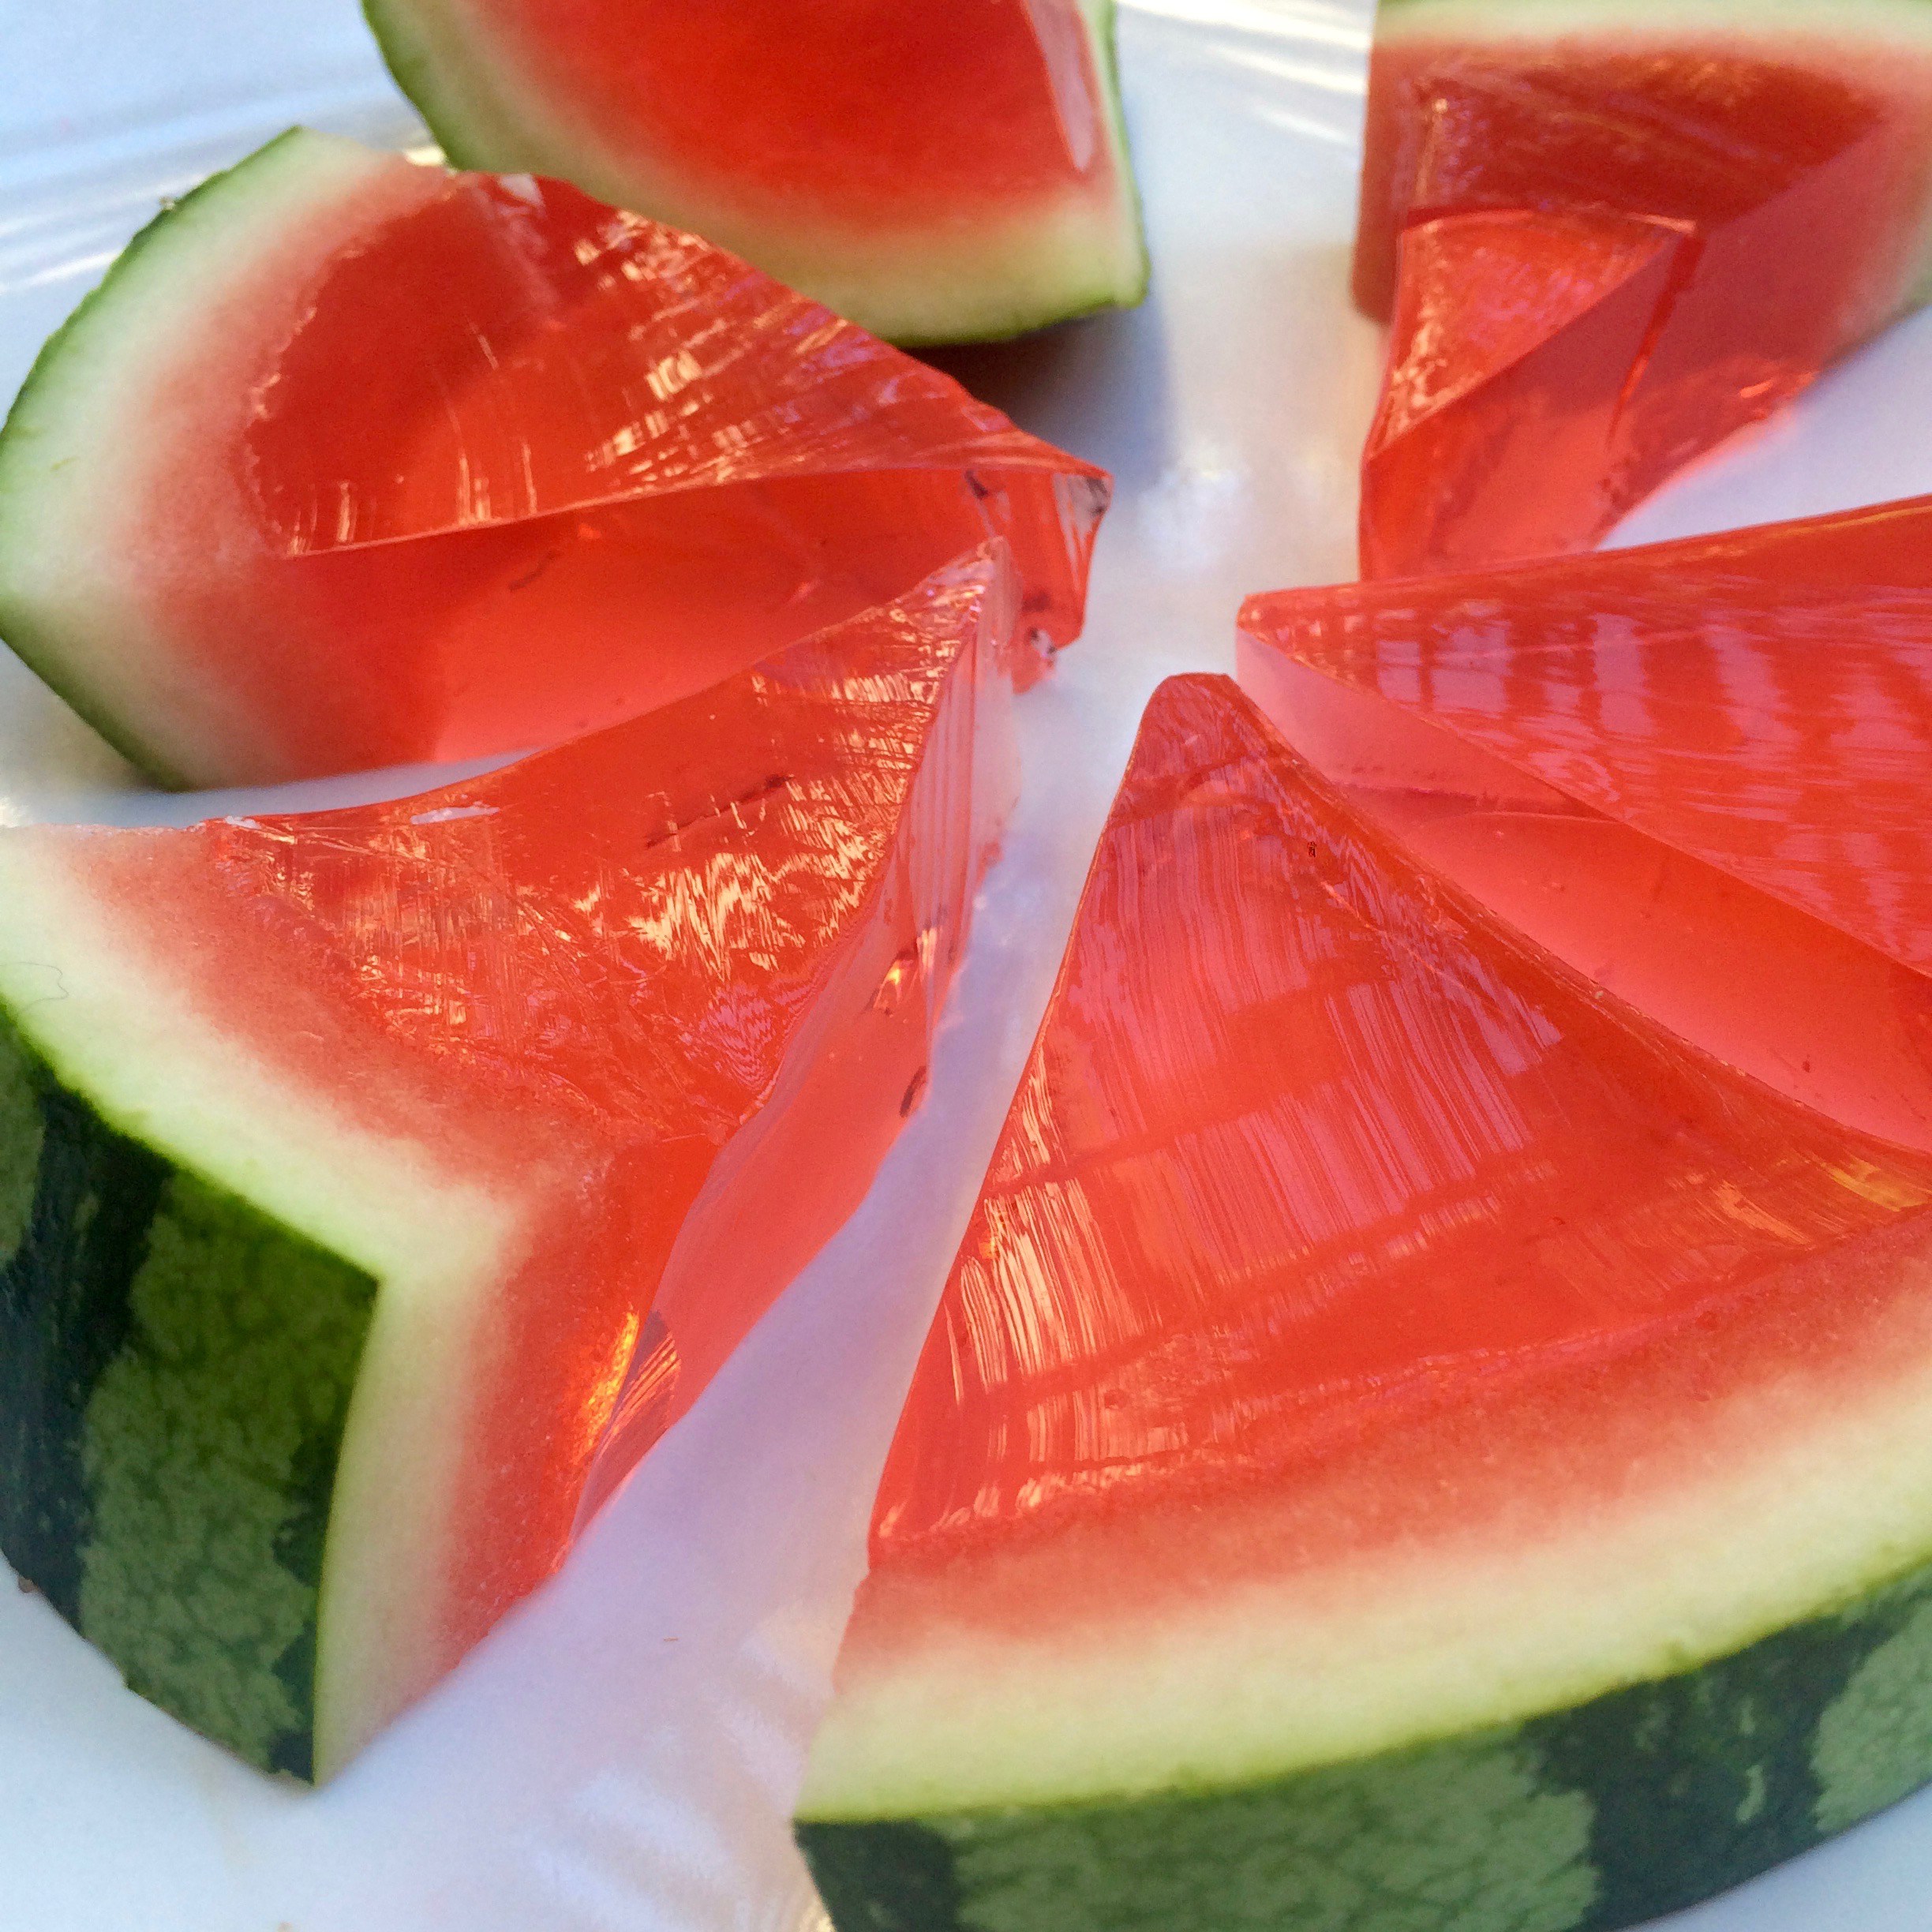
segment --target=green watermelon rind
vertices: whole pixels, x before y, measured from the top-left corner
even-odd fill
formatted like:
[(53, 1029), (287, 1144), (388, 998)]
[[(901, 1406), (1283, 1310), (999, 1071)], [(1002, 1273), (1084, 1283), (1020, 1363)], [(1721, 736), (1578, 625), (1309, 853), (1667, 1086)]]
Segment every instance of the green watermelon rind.
[(0, 1013), (0, 1554), (118, 1666), (131, 1688), (262, 1769), (313, 1777), (319, 1614), (331, 1494), (376, 1285), (371, 1276), (122, 1130), (62, 1080), (21, 1035), (19, 1016)]
[(1119, 193), (1108, 221), (1080, 220), (1056, 235), (1036, 231), (1029, 239), (1040, 267), (1020, 273), (983, 238), (978, 247), (948, 237), (914, 272), (898, 268), (893, 290), (868, 289), (873, 270), (841, 275), (829, 259), (841, 244), (828, 235), (801, 242), (796, 219), (761, 220), (724, 211), (702, 186), (645, 183), (606, 159), (567, 119), (523, 103), (474, 49), (481, 36), (475, 22), (462, 18), (462, 0), (364, 0), (364, 13), (394, 79), (415, 105), (451, 165), (488, 171), (521, 171), (567, 180), (601, 200), (698, 234), (883, 338), (908, 348), (1008, 338), (1108, 309), (1136, 306), (1145, 296), (1150, 270), (1121, 103), (1113, 0), (1080, 0), (1080, 12), (1103, 85), (1106, 130)]
[[(0, 638), (119, 754), (168, 789), (185, 788), (187, 780), (156, 757), (87, 684), (64, 678), (65, 656), (58, 642), (47, 639), (32, 612), (11, 597), (3, 559), (20, 549), (19, 540), (6, 541), (10, 497), (31, 498), (43, 485), (34, 466), (32, 445), (47, 430), (39, 419), (51, 409), (58, 413), (64, 378), (88, 361), (96, 330), (111, 331), (122, 291), (137, 282), (145, 253), (159, 240), (164, 249), (178, 216), (226, 200), (235, 169), (212, 174), (181, 198), (164, 205), (126, 244), (103, 277), (41, 346), (0, 428)], [(273, 141), (237, 167), (243, 170), (276, 146)]]
[[(1882, 1371), (1845, 1368), (1831, 1349), (1756, 1386), (1693, 1406), (1681, 1440), (1661, 1426), (1616, 1501), (1527, 1500), (1506, 1531), (1480, 1526), (1309, 1571), (1273, 1553), (1292, 1544), (1261, 1499), (1089, 1526), (1085, 1534), (886, 1570), (864, 1586), (833, 1708), (813, 1747), (796, 1824), (840, 1932), (1157, 1932), (1168, 1925), (1345, 1932), (1608, 1932), (1729, 1887), (1870, 1815), (1932, 1778), (1932, 1456), (1923, 1425), (1932, 1385), (1922, 1312), (1932, 1251), (1915, 1220), (1816, 1264), (1818, 1294), (1864, 1279), (1903, 1297), (1878, 1335)], [(1142, 1606), (1133, 1578), (1193, 1552), (1213, 1566), (1242, 1551), (1248, 1572)]]
[(796, 1835), (839, 1932), (1156, 1932), (1171, 1925), (1346, 1932), (1611, 1932), (1724, 1891), (1900, 1799), (1932, 1777), (1932, 1565), (1924, 1565), (1845, 1605), (1688, 1672), (1616, 1689), (1571, 1709), (1241, 1787), (1179, 1788), (1140, 1799), (863, 1818), (800, 1818)]
[[(1312, 1570), (1270, 1567), (1288, 1540), (1263, 1500), (1091, 1527), (1081, 1537), (953, 1555), (977, 1611), (959, 1614), (953, 1569), (889, 1567), (865, 1586), (834, 1705), (813, 1747), (797, 1822), (841, 1930), (1106, 1932), (1174, 1923), (1346, 1932), (1570, 1932), (1625, 1925), (1731, 1885), (1887, 1805), (1932, 1777), (1932, 1477), (1924, 1287), (1932, 1260), (1922, 1223), (1913, 1220), (1813, 1264), (1820, 1297), (1855, 1278), (1901, 1297), (1874, 1337), (1878, 1371), (1841, 1365), (1833, 1349), (1732, 1395), (1698, 1403), (1634, 1466), (1655, 1469), (1616, 1502), (1529, 1500), (1507, 1534), (1481, 1526)], [(1131, 1579), (1189, 1552), (1252, 1552), (1245, 1574), (1141, 1608)], [(1379, 1897), (1372, 1874), (1408, 1870), (1396, 1896)], [(1457, 1810), (1469, 1792), (1487, 1793), (1476, 1816)], [(1671, 1820), (1694, 1794), (1692, 1826)]]
[[(11, 829), (0, 844), (0, 1074), (13, 1102), (0, 1141), (0, 1231), (14, 1237), (0, 1308), (14, 1326), (93, 1339), (94, 1372), (74, 1378), (75, 1347), (53, 1347), (36, 1383), (17, 1352), (0, 1377), (0, 1432), (40, 1439), (52, 1406), (77, 1406), (84, 1472), (0, 1496), (0, 1548), (31, 1578), (47, 1571), (62, 1512), (71, 1526), (103, 1509), (123, 1533), (88, 1539), (48, 1593), (146, 1696), (263, 1767), (325, 1779), (443, 1667), (434, 1616), (477, 1320), (519, 1235), (517, 1209), (464, 1176), (432, 1168), (414, 1146), (365, 1128), (235, 1044), (85, 882), (88, 842), (144, 836), (41, 826)], [(109, 1163), (122, 1190), (87, 1194), (70, 1227), (107, 1218), (126, 1222), (116, 1279), (73, 1310), (66, 1252), (47, 1253), (62, 1225), (32, 1226), (25, 1208), (54, 1185), (21, 1095), (64, 1121), (65, 1158)], [(169, 1409), (185, 1401), (215, 1448), (159, 1496), (141, 1493), (153, 1441), (136, 1426), (144, 1403)], [(179, 1557), (220, 1546), (232, 1556), (204, 1625), (174, 1605), (155, 1614), (162, 1573), (184, 1575)], [(247, 1392), (223, 1378), (217, 1330), (245, 1329)], [(207, 1348), (198, 1352), (182, 1307), (197, 1309)], [(326, 1348), (334, 1368), (318, 1374), (306, 1339)], [(283, 1305), (295, 1282), (313, 1291), (314, 1305)], [(301, 1441), (286, 1440), (290, 1414), (310, 1417)], [(269, 1330), (276, 1309), (290, 1320), (280, 1341)], [(242, 1552), (235, 1537), (269, 1524)]]
[[(171, 305), (204, 305), (226, 271), (249, 264), (249, 249), (236, 245), (238, 218), (296, 210), (384, 157), (309, 129), (292, 129), (160, 210), (129, 242), (94, 288), (41, 348), (0, 429), (0, 638), (116, 751), (164, 787), (187, 787), (182, 758), (152, 740), (152, 724), (167, 707), (114, 701), (146, 661), (164, 683), (170, 648), (147, 632), (139, 599), (114, 579), (120, 555), (72, 556), (72, 545), (99, 541), (103, 525), (125, 505), (125, 483), (142, 452), (138, 415), (101, 421), (101, 398), (118, 385), (140, 395), (144, 361), (163, 369), (180, 354), (182, 335), (167, 324)], [(72, 608), (76, 577), (104, 605), (78, 620)]]

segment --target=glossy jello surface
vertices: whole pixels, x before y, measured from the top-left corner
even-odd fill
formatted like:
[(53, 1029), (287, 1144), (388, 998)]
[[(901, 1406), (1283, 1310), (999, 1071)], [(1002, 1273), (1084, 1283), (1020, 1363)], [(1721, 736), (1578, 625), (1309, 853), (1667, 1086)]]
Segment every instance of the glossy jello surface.
[[(447, 1508), (413, 1495), (395, 1512), (429, 1511), (409, 1557), (433, 1568), (426, 1630), (399, 1612), (349, 1668), (397, 1681), (373, 1722), (423, 1688), (563, 1556), (597, 1462), (599, 1496), (697, 1393), (773, 1297), (856, 1204), (922, 1088), (931, 1032), (964, 939), (975, 882), (1009, 800), (1008, 642), (1017, 600), (1001, 552), (950, 566), (893, 605), (832, 629), (692, 698), (462, 785), (396, 803), (318, 815), (219, 820), (185, 833), (36, 833), (74, 867), (165, 1009), (177, 1002), (347, 1136), (377, 1140), (500, 1205), (511, 1232), (491, 1279), (432, 1329), (420, 1378), (426, 1392), (459, 1362)], [(356, 1652), (356, 1617), (346, 1611), (326, 1638)]]
[[(326, 264), (309, 313), (274, 354), (263, 402), (239, 453), (279, 570), (275, 593), (297, 599), (310, 622), (346, 638), (382, 695), (354, 728), (389, 735), (383, 755), (452, 756), (538, 742), (704, 686), (784, 642), (897, 593), (962, 549), (996, 534), (1011, 542), (1026, 582), (1029, 629), (1054, 646), (1078, 633), (1087, 555), (1106, 487), (1099, 473), (1025, 436), (950, 382), (692, 237), (608, 208), (560, 184), (466, 174), (449, 178), (424, 209), (377, 226)], [(354, 410), (338, 406), (345, 369), (370, 385)]]
[[(531, 177), (450, 174), (298, 132), (186, 201), (129, 256), (97, 303), (128, 305), (111, 344), (98, 308), (78, 339), (20, 405), (19, 499), (67, 556), (12, 593), (7, 634), (62, 690), (157, 771), (200, 784), (239, 783), (532, 748), (693, 693), (811, 631), (874, 606), (990, 537), (1008, 541), (1022, 582), (1018, 672), (1078, 633), (1091, 537), (1109, 489), (1103, 473), (1027, 436), (953, 383), (702, 241)], [(186, 313), (155, 341), (132, 305), (144, 275)], [(77, 436), (80, 468), (33, 475), (51, 432)], [(141, 434), (123, 451), (106, 410), (121, 385)]]
[[(1803, 1263), (1884, 1229), (1932, 1199), (1932, 1165), (1792, 1106), (1601, 996), (1415, 863), (1301, 762), (1225, 680), (1185, 679), (1158, 693), (1096, 857), (1069, 950), (903, 1414), (873, 1523), (876, 1630), (861, 1616), (852, 1643), (888, 1651), (954, 1619), (1027, 1630), (1082, 1559), (1040, 1557), (1035, 1593), (975, 1580), (968, 1558), (1085, 1526), (1110, 1537), (1134, 1518), (1266, 1496), (1276, 1512), (1267, 1532), (1202, 1530), (1182, 1571), (1136, 1580), (1136, 1600), (1191, 1600), (1207, 1578), (1334, 1563), (1541, 1507), (1560, 1512), (1686, 1476), (1666, 1420), (1690, 1383), (1715, 1398), (1808, 1348), (1859, 1354), (1864, 1284), (1837, 1298), (1806, 1287)], [(1647, 1462), (1588, 1453), (1649, 1417), (1658, 1432)], [(928, 1578), (904, 1608), (886, 1578), (904, 1567)], [(1076, 1620), (1136, 1616), (1135, 1606), (1095, 1601)]]
[(1932, 170), (1932, 43), (1874, 41), (1866, 25), (1840, 41), (1785, 28), (1675, 31), (1649, 9), (1633, 6), (1628, 26), (1455, 40), (1401, 27), (1413, 9), (1387, 4), (1374, 54), (1355, 286), (1358, 301), (1393, 324), (1384, 394), (1364, 458), (1361, 556), (1366, 575), (1398, 575), (1586, 548), (1683, 462), (1791, 397), (1825, 365), (1917, 300)]
[(1479, 895), (1596, 978), (1761, 1077), (1874, 1129), (1923, 1144), (1932, 1127), (1932, 502), (1915, 501), (1619, 552), (1421, 581), (1282, 593), (1252, 600), (1243, 612), (1243, 680), (1309, 754)]

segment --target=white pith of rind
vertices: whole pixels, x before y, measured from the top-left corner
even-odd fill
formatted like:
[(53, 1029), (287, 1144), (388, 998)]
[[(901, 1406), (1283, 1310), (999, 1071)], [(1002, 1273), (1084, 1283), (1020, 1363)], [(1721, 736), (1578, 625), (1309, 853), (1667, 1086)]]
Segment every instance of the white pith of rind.
[(928, 1631), (889, 1655), (848, 1645), (833, 1705), (811, 1750), (799, 1815), (817, 1821), (899, 1818), (979, 1808), (1125, 1799), (1178, 1788), (1226, 1788), (1525, 1720), (1728, 1655), (1792, 1623), (1827, 1613), (1932, 1556), (1932, 1253), (1911, 1263), (1927, 1290), (1893, 1313), (1889, 1352), (1905, 1365), (1854, 1399), (1819, 1400), (1810, 1375), (1794, 1372), (1711, 1406), (1682, 1477), (1548, 1523), (1533, 1534), (1420, 1537), (1409, 1548), (1215, 1589), (1150, 1616), (1124, 1593), (1029, 1639), (1050, 1612), (1026, 1592), (1024, 1559), (1012, 1567), (1013, 1621), (998, 1632)]
[(0, 831), (0, 1004), (63, 1082), (114, 1125), (374, 1276), (379, 1288), (335, 1474), (320, 1593), (315, 1717), (316, 1776), (324, 1777), (444, 1668), (437, 1631), (440, 1585), (449, 1568), (446, 1505), (455, 1486), (487, 1284), (507, 1274), (522, 1247), (529, 1195), (507, 1198), (433, 1166), (417, 1143), (370, 1131), (342, 1114), (324, 1094), (268, 1069), (152, 959), (85, 881), (86, 843), (179, 836), (28, 827)]
[[(118, 259), (105, 283), (35, 365), (0, 438), (0, 635), (112, 740), (149, 769), (174, 779), (222, 767), (221, 751), (259, 738), (265, 725), (219, 680), (184, 674), (178, 643), (157, 630), (152, 600), (172, 564), (168, 530), (152, 529), (153, 485), (169, 466), (190, 465), (198, 487), (213, 487), (226, 435), (238, 435), (254, 400), (245, 384), (235, 384), (231, 423), (165, 406), (174, 380), (206, 361), (208, 316), (227, 292), (245, 287), (276, 245), (310, 240), (320, 260), (385, 176), (415, 188), (425, 174), (405, 160), (338, 137), (298, 129), (265, 147), (174, 208)], [(207, 567), (226, 548), (246, 545), (255, 519), (238, 485), (230, 527), (199, 530), (191, 566)]]
[(495, 45), (485, 22), (459, 0), (369, 0), (366, 9), (391, 66), (458, 166), (549, 174), (571, 182), (598, 199), (702, 235), (886, 339), (911, 344), (1006, 335), (1100, 307), (1136, 303), (1145, 291), (1147, 264), (1116, 85), (1102, 33), (1110, 0), (1078, 0), (1093, 69), (1099, 80), (1111, 190), (1103, 200), (1084, 188), (1039, 202), (1009, 217), (927, 229), (807, 222), (794, 209), (761, 209), (732, 196), (729, 186), (605, 148), (568, 101), (542, 101), (519, 58)]

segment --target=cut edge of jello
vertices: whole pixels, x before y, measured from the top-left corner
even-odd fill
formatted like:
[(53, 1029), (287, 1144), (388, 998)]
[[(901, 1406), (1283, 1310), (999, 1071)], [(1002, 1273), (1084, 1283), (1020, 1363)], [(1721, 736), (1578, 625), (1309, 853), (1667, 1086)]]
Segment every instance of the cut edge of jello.
[(1795, 1099), (1881, 1137), (1932, 1148), (1932, 977), (1919, 940), (1932, 912), (1923, 753), (1932, 746), (1932, 707), (1924, 701), (1932, 613), (1919, 555), (1932, 505), (1915, 500), (1717, 536), (1428, 579), (1267, 593), (1243, 607), (1239, 650), (1241, 680), (1281, 730), (1363, 811), (1571, 966), (1689, 1039)]
[(200, 186), (144, 230), (41, 354), (0, 436), (0, 627), (23, 657), (134, 762), (171, 784), (237, 784), (531, 749), (682, 696), (901, 591), (963, 551), (1004, 536), (1024, 582), (1013, 668), (1023, 683), (1080, 630), (1092, 537), (1110, 489), (1104, 472), (1028, 436), (950, 381), (698, 238), (600, 205), (561, 183), (450, 173), (298, 129)]
[[(1018, 599), (997, 545), (872, 612), (678, 705), (462, 784), (388, 805), (155, 832), (28, 827), (0, 833), (7, 929), (0, 999), (22, 1068), (6, 1084), (10, 1342), (0, 1425), (17, 1450), (0, 1508), (5, 1552), (155, 1701), (258, 1764), (326, 1777), (438, 1678), (566, 1553), (588, 1485), (606, 1494), (857, 1201), (905, 1116), (1011, 788), (1008, 642)], [(269, 1279), (305, 1267), (361, 1284), (361, 1327), (341, 1333)], [(644, 1403), (649, 1428), (612, 1434), (630, 1383), (662, 1374), (666, 1336), (676, 1357), (675, 1402)], [(336, 1367), (307, 1379), (309, 1341)], [(716, 1222), (764, 1230), (734, 1245)]]
[(1302, 764), (1226, 680), (1185, 678), (1157, 692), (1089, 879), (1068, 956), (902, 1416), (875, 1511), (872, 1552), (800, 1804), (800, 1837), (841, 1929), (918, 1896), (1040, 1902), (1002, 1923), (1101, 1928), (1129, 1897), (1208, 1921), (1237, 1897), (1276, 1913), (1352, 1896), (1363, 1928), (1409, 1924), (1378, 1883), (1473, 1904), (1510, 1886), (1552, 1926), (1622, 1924), (1728, 1885), (1904, 1792), (1932, 1769), (1878, 1690), (1932, 1661), (1925, 1568), (1932, 1559), (1932, 1163), (1829, 1124), (1700, 1056), (1585, 983), (1413, 860)]
[[(1829, 364), (1920, 300), (1932, 245), (1932, 39), (1900, 8), (1664, 9), (1646, 4), (1436, 6), (1385, 0), (1378, 13), (1354, 284), (1359, 305), (1394, 321), (1383, 400), (1364, 459), (1361, 553), (1365, 575), (1406, 575), (1586, 548), (1683, 464), (1787, 401)], [(1648, 230), (1651, 259), (1616, 268), (1605, 259), (1638, 249)]]

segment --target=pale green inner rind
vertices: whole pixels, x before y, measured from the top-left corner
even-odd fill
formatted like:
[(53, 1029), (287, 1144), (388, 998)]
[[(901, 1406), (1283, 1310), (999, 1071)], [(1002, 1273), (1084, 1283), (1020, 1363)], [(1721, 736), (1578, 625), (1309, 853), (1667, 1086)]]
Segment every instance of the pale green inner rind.
[(799, 1823), (799, 1835), (839, 1932), (1163, 1932), (1179, 1923), (1202, 1932), (1609, 1932), (1723, 1890), (1904, 1795), (1932, 1775), (1932, 1568), (1924, 1568), (1833, 1615), (1796, 1624), (1728, 1657), (1518, 1724), (1228, 1788), (1181, 1789), (1135, 1800)]
[(319, 1589), (337, 1458), (376, 1287), (372, 1277), (107, 1124), (84, 1096), (69, 1091), (9, 1025), (0, 1028), (0, 1220), (18, 1230), (0, 1286), (6, 1355), (0, 1380), (0, 1432), (10, 1451), (0, 1483), (0, 1544), (15, 1567), (120, 1667), (132, 1687), (261, 1768), (311, 1776)]

